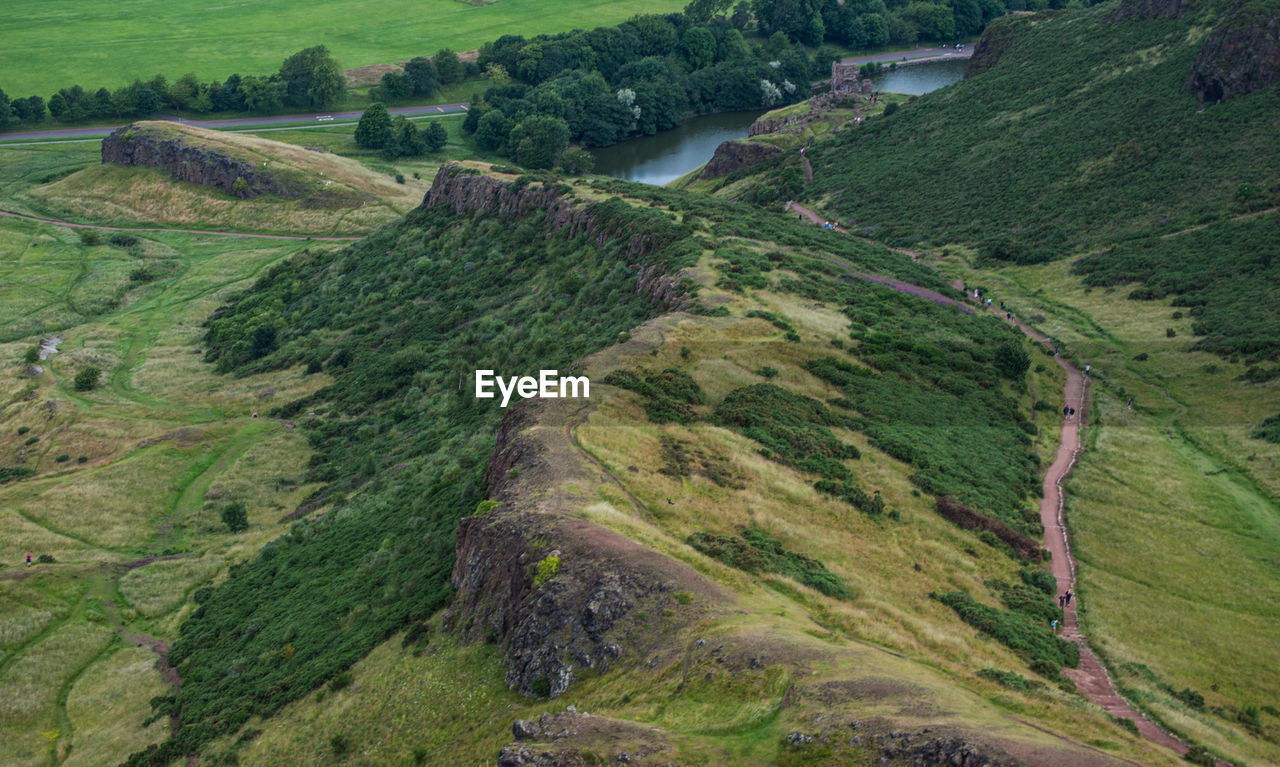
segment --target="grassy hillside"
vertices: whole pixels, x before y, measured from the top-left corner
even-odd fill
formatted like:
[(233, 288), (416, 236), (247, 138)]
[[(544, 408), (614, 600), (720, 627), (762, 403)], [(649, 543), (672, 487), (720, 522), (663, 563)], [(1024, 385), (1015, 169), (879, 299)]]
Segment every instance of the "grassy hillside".
[(1280, 145), (1276, 144), (1273, 123), (1276, 86), (1216, 104), (1200, 103), (1186, 85), (1201, 44), (1220, 18), (1206, 2), (1182, 18), (1114, 21), (1117, 3), (1105, 3), (1083, 11), (1017, 16), (1002, 21), (988, 36), (1008, 35), (1004, 52), (988, 71), (911, 102), (889, 117), (869, 121), (864, 130), (844, 132), (812, 150), (816, 182), (807, 197), (822, 201), (831, 214), (887, 240), (904, 244), (974, 242), (992, 257), (1024, 263), (1041, 261), (1226, 218), (1238, 212), (1241, 202), (1276, 204), (1274, 182), (1280, 175)]
[(172, 79), (193, 70), (201, 80), (221, 79), (235, 72), (245, 75), (274, 72), (287, 53), (323, 43), (347, 68), (406, 60), (448, 47), (458, 51), (473, 49), (513, 29), (527, 36), (616, 23), (638, 14), (681, 10), (681, 2), (643, 3), (613, 0), (567, 3), (562, 0), (504, 0), (492, 3), (463, 3), (456, 0), (430, 0), (426, 3), (398, 0), (373, 6), (352, 0), (327, 3), (321, 8), (302, 0), (261, 4), (203, 5), (199, 3), (134, 0), (110, 6), (84, 6), (71, 0), (62, 0), (28, 8), (10, 19), (6, 45), (0, 57), (6, 92), (48, 94), (69, 84), (114, 88), (161, 73)]
[[(314, 496), (337, 504), (317, 521), (304, 521), (232, 574), (187, 623), (173, 654), (185, 681), (175, 709), (182, 723), (176, 747), (253, 765), (321, 761), (339, 754), (357, 764), (419, 759), (436, 764), (491, 761), (516, 719), (574, 703), (616, 723), (608, 740), (586, 733), (574, 745), (609, 753), (631, 737), (665, 747), (680, 763), (713, 764), (726, 751), (743, 765), (836, 758), (852, 764), (879, 757), (870, 747), (824, 752), (786, 746), (787, 731), (823, 728), (823, 717), (873, 717), (873, 730), (953, 720), (1011, 753), (1038, 760), (1076, 759), (1085, 745), (1155, 764), (1166, 759), (1084, 707), (1036, 657), (977, 635), (930, 592), (966, 591), (1027, 635), (1054, 641), (1037, 611), (1053, 611), (1049, 595), (1009, 597), (1035, 569), (999, 543), (957, 529), (934, 512), (932, 492), (952, 492), (992, 516), (1030, 506), (1036, 456), (1052, 449), (1036, 424), (1054, 424), (1027, 389), (1061, 386), (1043, 363), (1005, 379), (993, 360), (1001, 345), (1022, 343), (1007, 325), (861, 281), (861, 270), (895, 274), (950, 292), (935, 276), (901, 256), (742, 206), (613, 182), (588, 180), (566, 186), (586, 211), (653, 238), (648, 259), (685, 271), (707, 313), (651, 316), (615, 250), (619, 243), (547, 234), (540, 218), (458, 217), (439, 208), (422, 209), (347, 251), (277, 267), (210, 325), (210, 355), (220, 367), (243, 375), (298, 364), (326, 372), (334, 383), (283, 412), (310, 413), (311, 479), (328, 485)], [(719, 586), (699, 585), (670, 609), (634, 617), (656, 630), (657, 660), (625, 654), (617, 671), (584, 677), (550, 705), (505, 690), (500, 657), (484, 646), (459, 645), (433, 616), (404, 640), (393, 632), (444, 605), (454, 522), (483, 499), (480, 472), (496, 437), (498, 408), (470, 396), (471, 370), (566, 366), (594, 347), (580, 367), (594, 382), (590, 409), (568, 399), (538, 406), (538, 467), (551, 467), (553, 487), (529, 485), (530, 499), (554, 495), (560, 512), (592, 520), (693, 568)], [(1004, 467), (962, 477), (931, 473), (949, 461), (932, 455), (972, 431), (971, 418), (1003, 449), (983, 458)], [(709, 540), (731, 541), (788, 560), (800, 569), (743, 571), (700, 552)], [(828, 377), (850, 368), (867, 370), (867, 383), (902, 392), (891, 407), (809, 372), (818, 363)], [(765, 383), (783, 394), (763, 402), (754, 426), (718, 414)], [(768, 446), (785, 439), (798, 451), (815, 440), (844, 445), (832, 460), (810, 462)], [(926, 380), (952, 391), (958, 423), (935, 423)], [(894, 359), (876, 344), (903, 327), (916, 339)], [(1011, 711), (1068, 735), (1065, 743), (1004, 718)], [(1016, 693), (976, 674), (985, 667), (1002, 680), (1031, 679)], [(837, 588), (814, 589), (800, 572), (818, 570)], [(618, 371), (632, 371), (635, 392), (607, 385)], [(819, 411), (830, 424), (818, 432), (794, 420)], [(895, 438), (911, 440), (916, 452), (890, 457)], [(896, 422), (915, 430), (900, 438), (880, 425)], [(581, 474), (588, 456), (609, 475)], [(613, 309), (585, 324), (579, 311)], [(371, 651), (347, 676), (334, 673)]]
[[(0, 221), (0, 267), (4, 269), (0, 394), (0, 467), (30, 470), (32, 477), (0, 485), (0, 686), (0, 765), (48, 764), (115, 765), (131, 752), (167, 737), (165, 722), (146, 723), (149, 699), (169, 689), (155, 669), (157, 655), (134, 637), (172, 641), (199, 588), (224, 577), (228, 563), (246, 556), (277, 534), (277, 519), (309, 492), (299, 473), (308, 453), (306, 442), (284, 422), (251, 417), (274, 399), (302, 396), (320, 383), (287, 373), (232, 381), (217, 377), (192, 351), (201, 343), (199, 325), (228, 292), (250, 280), (262, 267), (301, 248), (305, 244), (150, 234), (128, 245), (85, 245), (73, 230), (6, 219)], [(56, 337), (58, 351), (39, 363), (44, 372), (25, 378), (24, 354), (42, 337)], [(250, 527), (231, 535), (218, 516), (227, 503), (245, 503)], [(91, 364), (103, 370), (99, 387), (86, 393), (73, 388), (75, 374)], [(141, 265), (154, 271), (150, 280), (131, 277)], [(22, 563), (28, 553), (36, 563), (29, 569)]]
[(216, 189), (177, 180), (163, 169), (97, 164), (32, 189), (22, 197), (30, 206), (51, 217), (114, 225), (140, 225), (329, 235), (363, 234), (405, 213), (420, 202), (426, 183), (410, 177), (400, 184), (389, 174), (376, 171), (354, 159), (256, 136), (207, 130), (168, 122), (137, 122), (137, 132), (158, 140), (174, 140), (247, 163), (301, 191), (289, 197), (268, 194), (245, 200)]

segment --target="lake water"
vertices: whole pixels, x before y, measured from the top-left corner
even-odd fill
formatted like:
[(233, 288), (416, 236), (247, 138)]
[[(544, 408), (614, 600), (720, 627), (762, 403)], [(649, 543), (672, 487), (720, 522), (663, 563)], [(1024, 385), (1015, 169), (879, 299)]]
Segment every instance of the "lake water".
[[(711, 159), (717, 146), (727, 140), (746, 137), (747, 128), (762, 112), (736, 112), (705, 115), (689, 119), (673, 130), (630, 140), (591, 151), (596, 158), (595, 173), (654, 185), (664, 185), (702, 165)], [(876, 89), (907, 94), (920, 95), (953, 83), (963, 76), (966, 60), (951, 60), (936, 63), (906, 66), (894, 71), (886, 71), (873, 77)]]
[(762, 112), (732, 112), (705, 115), (689, 119), (676, 128), (649, 136), (629, 140), (607, 147), (591, 150), (596, 158), (595, 173), (655, 185), (664, 185), (710, 160), (717, 146), (727, 140), (745, 137), (748, 128)]
[(922, 95), (960, 80), (968, 63), (968, 59), (954, 59), (934, 63), (904, 66), (892, 71), (883, 71), (871, 78), (875, 88), (884, 91), (913, 95)]

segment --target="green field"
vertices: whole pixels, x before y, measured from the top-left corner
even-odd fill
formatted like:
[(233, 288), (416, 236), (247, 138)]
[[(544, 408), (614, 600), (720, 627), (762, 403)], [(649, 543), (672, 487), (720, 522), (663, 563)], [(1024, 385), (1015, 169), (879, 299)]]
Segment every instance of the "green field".
[(171, 80), (192, 71), (202, 80), (222, 79), (233, 73), (258, 74), (275, 72), (285, 57), (301, 48), (325, 44), (345, 68), (402, 61), (447, 47), (460, 51), (474, 49), (509, 32), (527, 36), (614, 24), (637, 14), (679, 11), (684, 0), (641, 2), (634, 0), (500, 0), (491, 4), (470, 4), (453, 0), (394, 0), (373, 4), (358, 0), (334, 0), (321, 4), (303, 0), (195, 1), (127, 0), (116, 3), (85, 3), (74, 0), (54, 0), (7, 11), (0, 54), (3, 89), (11, 95), (48, 94), (77, 83), (87, 88), (116, 88), (138, 78), (149, 79), (159, 72)]
[[(308, 453), (305, 438), (280, 421), (252, 418), (252, 411), (320, 384), (290, 374), (234, 380), (218, 377), (192, 351), (201, 341), (201, 322), (222, 300), (269, 264), (309, 245), (302, 240), (288, 242), (147, 233), (132, 247), (84, 243), (73, 229), (0, 218), (0, 404), (0, 464), (33, 468), (37, 476), (0, 488), (0, 765), (111, 765), (169, 734), (165, 721), (142, 727), (150, 698), (168, 690), (155, 668), (156, 654), (130, 640), (136, 636), (172, 641), (197, 589), (221, 578), (229, 564), (250, 555), (283, 527), (276, 521), (308, 491), (298, 472)], [(0, 158), (0, 184), (7, 207), (21, 207), (12, 197), (33, 184), (95, 160), (85, 144), (4, 150)], [(37, 337), (60, 336), (59, 352), (43, 362), (44, 373), (23, 378), (19, 361)], [(245, 502), (251, 527), (231, 535), (218, 519), (221, 504)], [(75, 392), (71, 379), (87, 364), (103, 369), (102, 386), (91, 392)], [(141, 281), (130, 276), (145, 265), (159, 278)], [(25, 554), (54, 560), (25, 568)], [(177, 558), (151, 560), (170, 552)]]

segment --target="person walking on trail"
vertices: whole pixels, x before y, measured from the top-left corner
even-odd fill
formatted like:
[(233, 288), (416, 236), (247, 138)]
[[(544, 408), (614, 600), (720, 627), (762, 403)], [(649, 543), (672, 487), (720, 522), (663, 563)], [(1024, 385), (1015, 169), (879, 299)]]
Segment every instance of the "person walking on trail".
[(1066, 598), (1065, 594), (1059, 595), (1058, 600), (1061, 609), (1065, 608), (1066, 602)]
[(1133, 401), (1130, 397), (1127, 404), (1127, 410), (1132, 410)]
[(1058, 630), (1058, 626), (1059, 622), (1057, 619), (1053, 619), (1051, 624), (1053, 632), (1056, 634)]
[(1065, 594), (1066, 605), (1070, 605), (1073, 594), (1069, 589)]
[(1069, 406), (1065, 405), (1064, 404), (1063, 411), (1064, 418), (1068, 417), (1070, 413), (1070, 409)]
[(30, 567), (32, 563), (32, 559), (30, 553), (26, 554), (26, 563), (27, 567)]

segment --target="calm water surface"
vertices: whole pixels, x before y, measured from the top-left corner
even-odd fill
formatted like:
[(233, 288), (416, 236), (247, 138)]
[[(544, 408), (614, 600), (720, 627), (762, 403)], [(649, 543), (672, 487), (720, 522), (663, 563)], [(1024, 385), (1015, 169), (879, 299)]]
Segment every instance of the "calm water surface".
[(961, 79), (968, 61), (964, 59), (953, 59), (934, 63), (905, 66), (893, 71), (884, 71), (872, 77), (873, 86), (878, 90), (913, 95), (922, 95), (946, 86)]
[[(655, 185), (664, 185), (709, 161), (718, 145), (727, 140), (746, 137), (747, 127), (763, 112), (737, 112), (706, 115), (693, 118), (674, 129), (651, 136), (632, 139), (612, 146), (592, 150), (596, 160), (595, 173)], [(961, 79), (967, 60), (952, 60), (935, 63), (907, 66), (895, 71), (886, 71), (872, 78), (877, 89), (920, 96)]]

